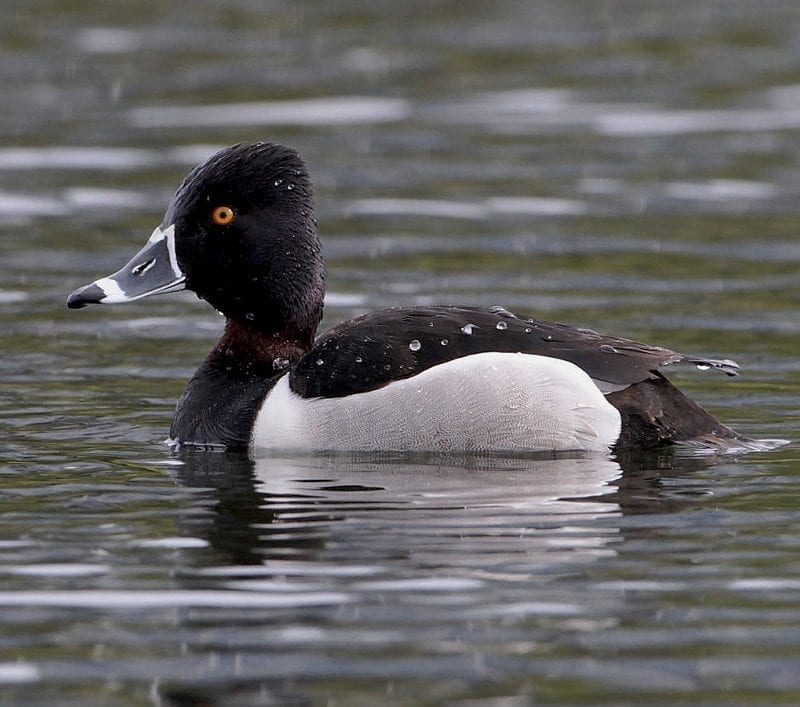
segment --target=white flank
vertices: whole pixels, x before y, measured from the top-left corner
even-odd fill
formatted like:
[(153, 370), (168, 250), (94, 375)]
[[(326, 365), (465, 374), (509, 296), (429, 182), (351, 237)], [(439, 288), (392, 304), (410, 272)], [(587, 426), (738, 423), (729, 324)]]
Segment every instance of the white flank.
[(267, 396), (255, 423), (252, 441), (253, 451), (272, 449), (294, 450), (443, 451), (604, 451), (617, 440), (621, 426), (620, 416), (584, 371), (567, 361), (528, 354), (488, 352), (456, 359), (370, 392), (338, 398), (304, 399), (290, 391), (288, 376), (283, 377)]

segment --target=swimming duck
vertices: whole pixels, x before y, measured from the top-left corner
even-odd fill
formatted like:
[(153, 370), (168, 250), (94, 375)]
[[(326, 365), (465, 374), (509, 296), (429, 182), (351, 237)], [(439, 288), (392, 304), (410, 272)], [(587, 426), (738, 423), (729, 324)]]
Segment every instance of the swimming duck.
[(178, 403), (171, 426), (171, 440), (178, 445), (266, 450), (597, 451), (626, 447), (649, 448), (686, 440), (722, 447), (742, 438), (672, 385), (658, 369), (681, 361), (736, 376), (736, 362), (690, 356), (585, 329), (514, 314), (500, 307), (421, 306), (392, 308), (356, 317), (315, 338), (322, 315), (325, 284), (323, 256), (314, 221), (311, 184), (305, 164), (294, 149), (262, 141), (224, 148), (188, 174), (144, 247), (119, 271), (74, 291), (66, 300), (69, 308), (126, 302), (187, 288), (227, 317), (221, 338), (189, 382)]

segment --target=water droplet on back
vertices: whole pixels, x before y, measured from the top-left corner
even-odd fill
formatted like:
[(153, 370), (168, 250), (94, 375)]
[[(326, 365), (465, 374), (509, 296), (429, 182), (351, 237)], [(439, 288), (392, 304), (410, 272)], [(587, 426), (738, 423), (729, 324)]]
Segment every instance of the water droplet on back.
[(440, 343), (443, 347), (444, 346), (448, 345), (449, 341), (447, 338), (445, 338), (440, 341)]
[(701, 371), (705, 371), (710, 370), (711, 366), (707, 364), (696, 364), (696, 368)]
[(317, 359), (316, 361), (316, 365), (319, 366), (323, 365), (324, 362), (323, 359)]
[(508, 325), (505, 321), (498, 321), (496, 325), (496, 329), (501, 331), (506, 330)]
[(478, 326), (473, 324), (469, 323), (463, 326), (462, 326), (460, 330), (463, 334), (468, 335), (472, 335), (475, 328)]
[(494, 314), (499, 315), (503, 315), (509, 317), (514, 317), (513, 313), (501, 306), (496, 305), (490, 307), (490, 311)]
[(276, 179), (273, 184), (274, 184), (275, 187), (279, 187), (283, 182), (283, 180), (281, 179)]
[(603, 344), (599, 346), (599, 350), (602, 352), (607, 353), (618, 353), (617, 349), (610, 345), (606, 344)]
[(354, 360), (355, 360), (356, 363), (361, 363), (363, 362), (363, 358), (360, 356), (356, 356)]
[(413, 339), (409, 344), (409, 348), (410, 350), (415, 352), (420, 350), (421, 348), (421, 344), (419, 340)]

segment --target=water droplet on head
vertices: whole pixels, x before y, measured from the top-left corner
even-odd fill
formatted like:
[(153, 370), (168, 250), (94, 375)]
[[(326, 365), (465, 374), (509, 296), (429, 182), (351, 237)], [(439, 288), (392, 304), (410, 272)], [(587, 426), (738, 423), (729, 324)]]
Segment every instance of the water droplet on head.
[(532, 329), (528, 327), (527, 326), (524, 330), (524, 332), (529, 334), (530, 333), (532, 332)]
[(363, 362), (363, 358), (360, 356), (356, 356), (354, 360), (355, 360), (356, 363), (361, 363)]
[(618, 353), (617, 349), (612, 346), (607, 344), (602, 344), (604, 345), (600, 345), (599, 349), (601, 352), (608, 353)]
[(274, 184), (275, 187), (279, 187), (283, 182), (283, 180), (281, 179), (276, 179), (273, 184)]
[(415, 352), (420, 350), (421, 348), (421, 344), (419, 340), (413, 339), (409, 344), (409, 348), (410, 350)]
[(323, 365), (324, 362), (323, 359), (317, 359), (316, 361), (316, 365), (320, 366)]
[(296, 187), (292, 184), (287, 184), (287, 190), (291, 191), (292, 190)]
[(478, 326), (473, 324), (469, 323), (463, 326), (462, 326), (460, 330), (463, 334), (468, 335), (472, 335), (475, 328)]
[(505, 321), (498, 321), (496, 325), (496, 329), (501, 331), (506, 330), (508, 325)]
[(445, 338), (440, 341), (440, 343), (443, 347), (444, 346), (448, 345), (449, 341), (447, 338)]
[(244, 314), (245, 318), (245, 319), (249, 321), (253, 321), (255, 318), (255, 314), (251, 312), (248, 312)]

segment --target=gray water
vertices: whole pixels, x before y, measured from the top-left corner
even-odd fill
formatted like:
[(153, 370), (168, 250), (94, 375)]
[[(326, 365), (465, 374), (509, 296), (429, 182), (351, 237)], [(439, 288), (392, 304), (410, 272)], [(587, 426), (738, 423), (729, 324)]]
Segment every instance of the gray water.
[(737, 430), (758, 438), (798, 439), (800, 295), (800, 9), (796, 2), (693, 1), (389, 2), (106, 2), (8, 0), (0, 24), (0, 421), (0, 705), (256, 705), (794, 704), (800, 701), (800, 458), (797, 445), (728, 459), (664, 453), (628, 458), (273, 457), (255, 460), (224, 454), (171, 454), (164, 442), (175, 400), (220, 331), (221, 319), (190, 294), (68, 313), (63, 298), (74, 288), (118, 268), (150, 235), (182, 174), (220, 145), (265, 138), (294, 145), (304, 155), (315, 179), (318, 217), (330, 269), (324, 327), (365, 311), (395, 304), (454, 303), (495, 305), (709, 356), (737, 358), (744, 370), (741, 379), (676, 369), (672, 379)]

